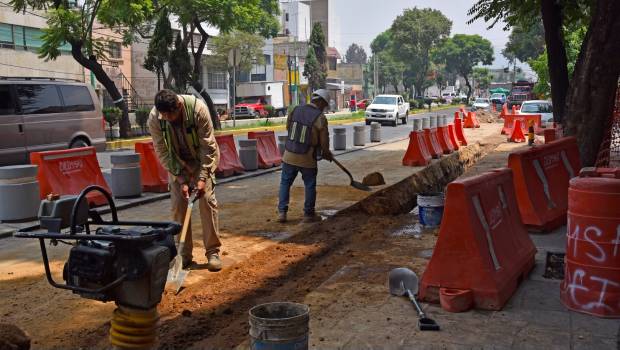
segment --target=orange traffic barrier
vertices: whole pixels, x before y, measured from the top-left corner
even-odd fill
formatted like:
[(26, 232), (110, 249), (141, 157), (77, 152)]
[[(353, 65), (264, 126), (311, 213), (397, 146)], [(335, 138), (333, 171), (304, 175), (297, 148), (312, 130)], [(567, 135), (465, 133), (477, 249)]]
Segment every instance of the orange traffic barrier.
[(504, 117), (504, 124), (501, 133), (507, 135), (511, 135), (513, 130), (514, 122), (517, 119), (522, 121), (522, 130), (525, 135), (528, 132), (527, 127), (532, 122), (534, 123), (535, 133), (539, 135), (543, 133), (542, 123), (540, 114), (520, 114), (516, 115), (508, 115)]
[(502, 110), (500, 116), (501, 117), (503, 118), (509, 114), (508, 111), (507, 105), (505, 102), (502, 106)]
[[(431, 258), (422, 277), (420, 285), (420, 298), (428, 302), (439, 302), (442, 288), (451, 295), (461, 295), (469, 298), (473, 297), (473, 306), (480, 309), (493, 310), (500, 310), (516, 290), (520, 281), (524, 280), (534, 265), (536, 250), (524, 226), (521, 222), (512, 183), (512, 170), (504, 168), (488, 172), (474, 177), (457, 180), (448, 184), (444, 212), (438, 239)], [(463, 312), (462, 305), (441, 305), (447, 310), (456, 309)], [(443, 297), (444, 304), (451, 301)]]
[(454, 152), (454, 149), (450, 140), (449, 132), (447, 124), (444, 117), (440, 116), (439, 118), (438, 116), (439, 124), (437, 128), (437, 133), (439, 144), (444, 154), (450, 154)]
[(464, 121), (464, 128), (479, 128), (480, 126), (480, 124), (476, 117), (476, 116), (475, 112), (468, 112), (466, 117)]
[(142, 187), (144, 192), (155, 192), (160, 193), (169, 191), (168, 184), (168, 177), (169, 175), (167, 171), (161, 164), (155, 152), (152, 141), (146, 142), (136, 142), (134, 148), (135, 148), (135, 152), (140, 154), (140, 163)]
[(275, 135), (273, 131), (264, 131), (260, 132), (248, 132), (248, 139), (257, 139), (257, 145), (258, 163), (259, 167), (264, 169), (269, 168), (280, 165), (282, 161), (275, 139)]
[(468, 145), (467, 141), (464, 134), (463, 126), (462, 121), (459, 117), (458, 114), (460, 113), (456, 112), (455, 113), (454, 123), (455, 133), (457, 138), (461, 145), (466, 146)]
[(428, 147), (429, 152), (433, 158), (438, 158), (444, 153), (439, 143), (437, 132), (437, 129), (424, 129), (424, 135), (426, 143)]
[(459, 150), (459, 143), (456, 136), (455, 132), (455, 128), (454, 124), (448, 124), (448, 132), (450, 141), (454, 150)]
[(522, 220), (525, 225), (540, 231), (550, 231), (566, 223), (566, 216), (569, 181), (578, 173), (581, 166), (577, 144), (575, 137), (567, 137), (553, 142), (522, 151), (514, 152), (509, 155), (508, 164), (514, 173), (514, 184)]
[(516, 119), (515, 121), (514, 119), (514, 126), (512, 129), (512, 133), (511, 133), (509, 138), (508, 139), (509, 142), (513, 142), (518, 143), (525, 142), (525, 137), (522, 126), (522, 123), (520, 119)]
[[(30, 153), (30, 158), (31, 164), (36, 164), (39, 168), (37, 178), (39, 182), (40, 192), (40, 198), (43, 199), (47, 194), (52, 193), (63, 195), (77, 195), (86, 187), (90, 185), (99, 185), (111, 193), (110, 189), (102, 174), (96, 155), (96, 151), (94, 147), (84, 147), (72, 149), (37, 152)], [(91, 205), (102, 205), (108, 202), (102, 193), (92, 192), (87, 195), (88, 200)]]
[(560, 288), (560, 299), (567, 308), (575, 311), (605, 318), (620, 318), (620, 204), (620, 168), (583, 168), (579, 178), (571, 179), (568, 194), (568, 217), (564, 280)]
[(513, 105), (511, 109), (512, 111), (512, 113), (513, 115), (518, 114), (516, 113), (517, 109), (516, 105)]
[(408, 148), (401, 163), (405, 166), (424, 166), (430, 163), (432, 157), (427, 146), (424, 135), (423, 131), (411, 131), (409, 137), (409, 143)]
[(544, 137), (545, 143), (549, 143), (556, 140), (557, 138), (557, 132), (555, 128), (548, 128), (544, 130)]
[(244, 168), (238, 155), (233, 134), (228, 134), (226, 135), (220, 135), (216, 136), (216, 142), (218, 143), (220, 154), (220, 160), (216, 172), (216, 176), (221, 177), (226, 177), (238, 174), (244, 173)]

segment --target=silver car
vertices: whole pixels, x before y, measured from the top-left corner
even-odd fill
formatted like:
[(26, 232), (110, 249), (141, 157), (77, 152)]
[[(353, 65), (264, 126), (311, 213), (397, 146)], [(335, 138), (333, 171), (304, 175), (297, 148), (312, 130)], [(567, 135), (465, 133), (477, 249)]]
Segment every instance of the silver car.
[(99, 151), (105, 150), (105, 136), (103, 118), (97, 96), (91, 86), (86, 83), (37, 78), (8, 78), (0, 77), (0, 166), (29, 163), (29, 153), (34, 152), (88, 146), (93, 146)]

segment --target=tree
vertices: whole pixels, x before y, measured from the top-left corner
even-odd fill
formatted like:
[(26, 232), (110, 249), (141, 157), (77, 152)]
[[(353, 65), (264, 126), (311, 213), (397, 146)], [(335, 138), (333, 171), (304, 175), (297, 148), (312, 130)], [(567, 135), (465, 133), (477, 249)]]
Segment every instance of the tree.
[(489, 87), (492, 81), (492, 76), (490, 73), (488, 68), (479, 67), (475, 67), (474, 66), (472, 75), (474, 79), (476, 85), (478, 89), (483, 90), (487, 90)]
[[(165, 67), (170, 58), (169, 50), (173, 40), (173, 34), (169, 18), (168, 10), (164, 9), (161, 11), (152, 36), (148, 46), (147, 55), (143, 64), (144, 68), (156, 74), (158, 82), (158, 90), (161, 89), (161, 79), (165, 82), (167, 81)], [(169, 87), (165, 83), (164, 87)]]
[(308, 80), (308, 86), (310, 91), (314, 91), (321, 88), (322, 84), (325, 80), (325, 74), (322, 69), (316, 57), (314, 49), (310, 45), (305, 61), (304, 66), (304, 70), (303, 74)]
[(349, 47), (345, 55), (345, 59), (347, 63), (351, 63), (364, 64), (367, 62), (367, 55), (363, 47), (360, 46), (355, 43), (354, 43), (349, 46)]
[(79, 6), (70, 6), (70, 0), (11, 0), (11, 5), (15, 12), (25, 12), (30, 8), (36, 10), (47, 9), (47, 28), (43, 29), (41, 39), (43, 43), (39, 51), (39, 57), (48, 60), (55, 60), (61, 53), (60, 48), (67, 43), (71, 46), (71, 55), (81, 66), (91, 71), (99, 82), (105, 87), (117, 107), (123, 111), (120, 123), (120, 137), (128, 137), (130, 129), (127, 106), (126, 102), (113, 81), (106, 73), (101, 63), (107, 59), (106, 49), (108, 44), (105, 38), (93, 34), (94, 23), (113, 29), (123, 37), (122, 45), (129, 45), (134, 39), (141, 27), (151, 15), (153, 8), (150, 0), (81, 0)]
[(318, 63), (319, 70), (311, 72), (315, 75), (311, 78), (318, 84), (314, 88), (325, 88), (326, 84), (327, 70), (327, 57), (326, 40), (321, 24), (317, 21), (313, 26), (309, 42), (309, 49), (312, 48), (314, 52), (315, 57)]
[(175, 91), (180, 93), (184, 93), (187, 85), (192, 79), (191, 75), (192, 71), (191, 59), (189, 54), (183, 45), (180, 33), (178, 33), (175, 40), (174, 49), (170, 54), (170, 77), (174, 82), (173, 86)]
[(537, 57), (542, 54), (545, 48), (544, 33), (544, 29), (541, 21), (534, 21), (532, 25), (526, 26), (519, 24), (513, 26), (507, 43), (505, 47), (502, 51), (502, 54), (510, 61), (515, 58), (522, 62), (526, 62), (531, 59)]
[[(279, 25), (276, 16), (279, 12), (278, 1), (274, 0), (182, 0), (170, 0), (164, 5), (171, 13), (177, 16), (184, 33), (182, 44), (193, 56), (192, 65), (191, 84), (194, 89), (200, 93), (207, 103), (215, 128), (221, 128), (212, 99), (201, 84), (203, 55), (207, 42), (211, 37), (206, 31), (206, 26), (218, 28), (221, 33), (227, 33), (236, 30), (257, 34), (267, 38), (278, 34)], [(199, 40), (194, 39), (198, 33)]]
[(393, 23), (390, 29), (392, 41), (399, 47), (394, 53), (398, 59), (406, 64), (412, 78), (412, 82), (416, 90), (416, 94), (421, 94), (428, 80), (428, 74), (431, 63), (430, 50), (443, 39), (449, 35), (452, 24), (450, 20), (443, 15), (440, 11), (431, 9), (419, 9), (414, 7), (413, 9), (406, 9), (403, 14), (398, 16)]
[(490, 65), (494, 61), (492, 43), (478, 35), (455, 34), (452, 38), (446, 39), (433, 53), (436, 61), (445, 64), (447, 70), (458, 74), (464, 78), (468, 88), (467, 97), (470, 98), (472, 93), (472, 88), (470, 80), (474, 67), (479, 64)]

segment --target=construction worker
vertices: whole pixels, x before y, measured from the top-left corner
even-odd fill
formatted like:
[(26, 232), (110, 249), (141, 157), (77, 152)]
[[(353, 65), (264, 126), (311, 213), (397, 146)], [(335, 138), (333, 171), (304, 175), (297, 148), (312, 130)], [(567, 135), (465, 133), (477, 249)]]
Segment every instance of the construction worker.
[[(191, 95), (177, 95), (174, 91), (163, 89), (155, 95), (155, 106), (151, 111), (148, 123), (153, 140), (153, 144), (161, 164), (169, 171), (169, 183), (171, 196), (173, 221), (183, 223), (191, 191), (196, 191), (199, 202), (199, 210), (202, 226), (204, 246), (208, 262), (207, 267), (209, 271), (220, 271), (222, 266), (219, 254), (221, 244), (218, 234), (218, 209), (214, 191), (215, 178), (214, 174), (219, 161), (219, 152), (209, 111), (204, 102)], [(183, 259), (184, 269), (192, 263), (192, 235), (191, 223), (187, 233), (183, 252), (179, 252)]]
[(323, 88), (313, 92), (310, 104), (296, 107), (289, 115), (287, 119), (287, 129), (288, 133), (283, 160), (279, 193), (278, 216), (278, 221), (282, 223), (286, 222), (290, 195), (290, 189), (298, 173), (301, 173), (305, 189), (304, 215), (303, 222), (307, 223), (320, 221), (321, 217), (315, 213), (317, 165), (317, 160), (321, 159), (332, 160), (333, 156), (329, 148), (329, 136), (328, 123), (324, 113), (325, 109), (329, 106), (329, 92)]

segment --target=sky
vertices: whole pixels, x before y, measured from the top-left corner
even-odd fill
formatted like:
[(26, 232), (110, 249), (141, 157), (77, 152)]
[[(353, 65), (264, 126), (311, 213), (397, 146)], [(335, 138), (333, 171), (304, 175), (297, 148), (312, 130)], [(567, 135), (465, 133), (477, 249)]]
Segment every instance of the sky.
[(380, 33), (389, 28), (396, 17), (402, 13), (404, 9), (416, 7), (421, 8), (432, 8), (440, 11), (452, 21), (451, 35), (456, 34), (478, 34), (492, 42), (495, 53), (495, 60), (491, 67), (498, 68), (507, 66), (507, 62), (500, 52), (508, 41), (509, 31), (503, 31), (503, 23), (497, 23), (493, 29), (487, 29), (488, 25), (480, 19), (469, 26), (466, 22), (468, 18), (467, 11), (475, 2), (475, 0), (382, 0), (329, 0), (333, 2), (332, 8), (337, 14), (338, 20), (334, 28), (339, 35), (336, 35), (337, 39), (329, 43), (330, 46), (335, 46), (343, 56), (350, 44), (354, 42), (363, 46), (370, 57), (370, 42)]

